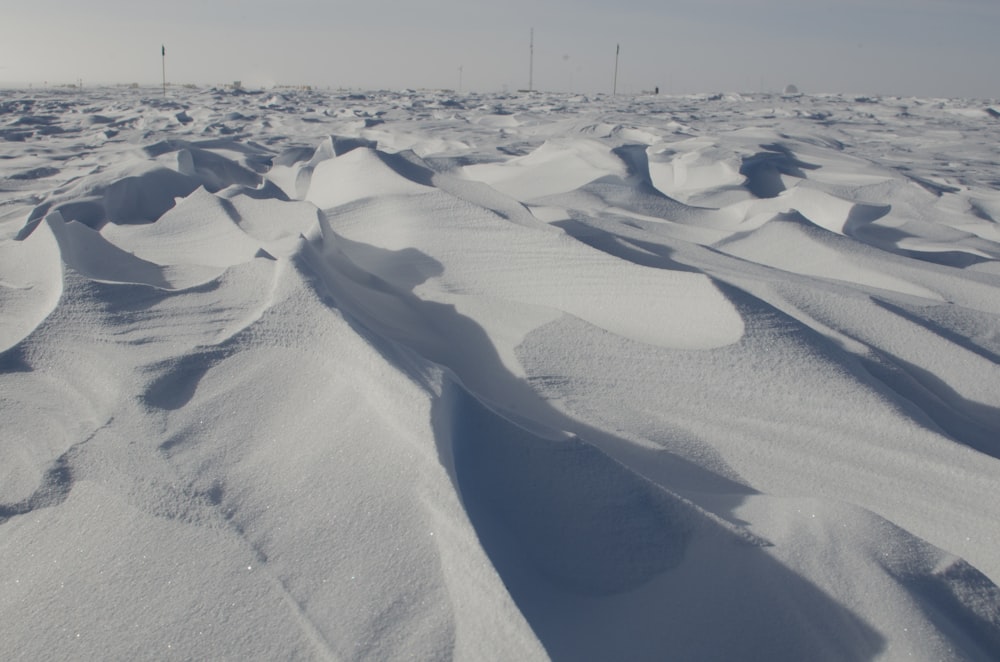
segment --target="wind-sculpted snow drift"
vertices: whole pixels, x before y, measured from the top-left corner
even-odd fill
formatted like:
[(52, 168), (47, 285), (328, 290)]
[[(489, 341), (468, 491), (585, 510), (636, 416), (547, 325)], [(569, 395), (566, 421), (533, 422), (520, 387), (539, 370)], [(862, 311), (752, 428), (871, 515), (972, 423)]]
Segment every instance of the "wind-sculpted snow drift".
[(274, 95), (188, 91), (163, 101), (129, 91), (93, 90), (83, 94), (5, 93), (0, 110), (0, 388), (4, 434), (0, 436), (0, 655), (3, 659), (988, 660), (1000, 658), (1000, 206), (997, 110), (979, 102), (825, 97), (606, 97), (290, 92)]

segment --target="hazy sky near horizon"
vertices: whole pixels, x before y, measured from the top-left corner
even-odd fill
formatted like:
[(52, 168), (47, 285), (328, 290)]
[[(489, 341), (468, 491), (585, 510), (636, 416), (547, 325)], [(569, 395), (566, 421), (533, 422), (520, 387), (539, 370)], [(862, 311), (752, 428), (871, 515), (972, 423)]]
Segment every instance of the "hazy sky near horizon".
[(619, 0), (614, 4), (596, 0), (509, 0), (490, 4), (455, 0), (370, 0), (350, 3), (327, 0), (179, 0), (155, 3), (144, 0), (34, 0), (0, 9), (0, 84), (128, 83), (159, 84), (161, 76), (160, 44), (167, 46), (166, 75), (171, 83), (217, 84), (240, 80), (247, 86), (283, 84), (363, 88), (458, 88), (481, 91), (527, 88), (529, 80), (529, 31), (534, 28), (534, 88), (555, 91), (611, 92), (616, 45), (620, 44), (618, 91), (626, 93), (658, 88), (672, 93), (777, 90), (794, 83), (803, 91), (932, 96), (1000, 97), (995, 35), (1000, 26), (1000, 1), (987, 0)]

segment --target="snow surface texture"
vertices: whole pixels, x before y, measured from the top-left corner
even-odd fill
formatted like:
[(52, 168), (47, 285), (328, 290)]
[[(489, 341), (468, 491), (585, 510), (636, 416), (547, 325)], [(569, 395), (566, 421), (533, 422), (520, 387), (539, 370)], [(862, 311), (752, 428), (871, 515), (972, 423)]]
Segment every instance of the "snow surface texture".
[(1000, 660), (1000, 167), (998, 110), (983, 102), (829, 96), (604, 97), (505, 95), (174, 92), (165, 100), (133, 90), (5, 93), (0, 104), (0, 617), (3, 660), (73, 659), (532, 660)]

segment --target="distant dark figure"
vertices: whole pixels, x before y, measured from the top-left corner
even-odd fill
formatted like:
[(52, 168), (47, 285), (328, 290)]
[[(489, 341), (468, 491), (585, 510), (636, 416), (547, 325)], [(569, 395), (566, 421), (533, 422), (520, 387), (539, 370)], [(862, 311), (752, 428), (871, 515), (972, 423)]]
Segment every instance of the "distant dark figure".
[(659, 94), (659, 88), (657, 85), (654, 89), (654, 94)]

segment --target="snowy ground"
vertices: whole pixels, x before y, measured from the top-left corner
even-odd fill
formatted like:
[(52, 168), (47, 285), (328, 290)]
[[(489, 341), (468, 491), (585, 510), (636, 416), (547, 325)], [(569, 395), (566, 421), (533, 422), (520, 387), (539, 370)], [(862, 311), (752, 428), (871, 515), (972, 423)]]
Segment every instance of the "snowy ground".
[(149, 91), (99, 90), (2, 92), (0, 108), (0, 659), (593, 660), (1000, 660), (1000, 108), (982, 101), (816, 96), (613, 97), (169, 90), (166, 100)]

